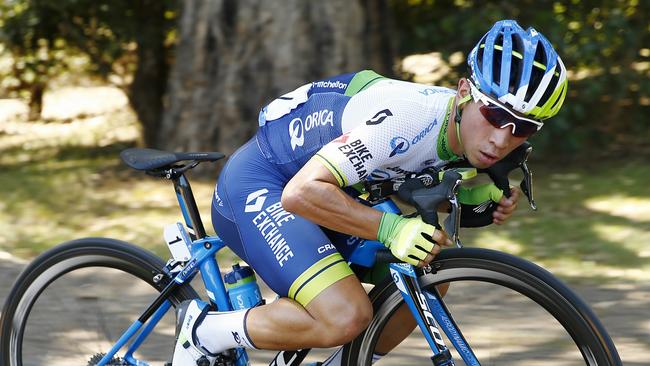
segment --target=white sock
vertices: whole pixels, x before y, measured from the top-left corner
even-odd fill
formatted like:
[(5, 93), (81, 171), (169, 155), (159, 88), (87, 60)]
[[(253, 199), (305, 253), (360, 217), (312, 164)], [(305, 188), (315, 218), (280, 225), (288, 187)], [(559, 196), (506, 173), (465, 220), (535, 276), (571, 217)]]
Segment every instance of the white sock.
[[(331, 355), (323, 362), (322, 366), (340, 366), (341, 364), (342, 353), (343, 347), (340, 347)], [(373, 364), (380, 360), (384, 355), (382, 354), (373, 353), (372, 361), (372, 365)]]
[(205, 318), (196, 329), (197, 342), (209, 351), (216, 354), (232, 348), (243, 347), (257, 349), (249, 338), (246, 327), (246, 319), (249, 309), (229, 312), (208, 312)]

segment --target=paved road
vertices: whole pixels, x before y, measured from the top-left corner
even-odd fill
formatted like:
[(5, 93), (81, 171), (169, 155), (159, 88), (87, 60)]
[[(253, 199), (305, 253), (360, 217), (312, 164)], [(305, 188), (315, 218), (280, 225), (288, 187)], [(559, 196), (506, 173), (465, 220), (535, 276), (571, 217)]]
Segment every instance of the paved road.
[[(110, 271), (85, 271), (68, 278), (45, 292), (34, 317), (29, 321), (39, 324), (38, 329), (28, 331), (25, 336), (31, 347), (27, 364), (40, 365), (83, 365), (88, 356), (81, 359), (72, 359), (69, 353), (92, 354), (106, 348), (108, 344), (104, 339), (114, 338), (119, 329), (124, 329), (153, 295), (148, 288)], [(455, 286), (446, 299), (453, 309), (457, 320), (476, 349), (478, 356), (488, 364), (509, 365), (566, 365), (571, 355), (561, 348), (560, 333), (552, 319), (525, 300), (492, 286)], [(609, 283), (601, 286), (573, 285), (574, 289), (593, 307), (611, 334), (626, 365), (637, 366), (650, 364), (650, 284)], [(173, 316), (167, 315), (146, 344), (141, 357), (160, 365), (167, 359), (173, 336)], [(426, 355), (422, 338), (415, 334), (380, 364), (396, 364), (403, 365), (420, 364)], [(25, 264), (0, 251), (0, 302), (4, 303), (11, 285)], [(272, 352), (254, 352), (252, 365), (265, 365), (272, 356)], [(332, 350), (319, 350), (308, 358), (314, 360), (323, 359)], [(265, 288), (265, 298), (274, 299), (273, 294)], [(504, 311), (502, 304), (508, 304), (508, 312)], [(99, 329), (93, 333), (87, 329)], [(93, 286), (100, 282), (102, 286)]]

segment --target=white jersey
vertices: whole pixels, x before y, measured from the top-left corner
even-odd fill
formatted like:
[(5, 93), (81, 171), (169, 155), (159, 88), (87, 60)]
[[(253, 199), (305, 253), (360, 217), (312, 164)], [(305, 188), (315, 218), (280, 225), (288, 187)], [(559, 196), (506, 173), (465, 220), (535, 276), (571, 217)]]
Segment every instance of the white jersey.
[(369, 88), (353, 96), (344, 108), (341, 123), (343, 135), (324, 146), (316, 155), (340, 181), (339, 185), (346, 186), (365, 180), (383, 180), (413, 172), (417, 172), (442, 160), (438, 152), (438, 137), (443, 127), (448, 121), (451, 105), (455, 92), (449, 89), (425, 86), (418, 84), (393, 80), (381, 80)]
[(267, 158), (278, 165), (279, 169), (288, 176), (292, 176), (313, 156), (323, 163), (336, 178), (340, 186), (349, 186), (367, 180), (383, 180), (421, 170), (453, 157), (446, 142), (446, 132), (455, 90), (384, 78), (373, 72), (363, 71), (305, 85), (277, 99), (264, 108), (260, 115), (260, 128), (257, 139), (261, 149)]

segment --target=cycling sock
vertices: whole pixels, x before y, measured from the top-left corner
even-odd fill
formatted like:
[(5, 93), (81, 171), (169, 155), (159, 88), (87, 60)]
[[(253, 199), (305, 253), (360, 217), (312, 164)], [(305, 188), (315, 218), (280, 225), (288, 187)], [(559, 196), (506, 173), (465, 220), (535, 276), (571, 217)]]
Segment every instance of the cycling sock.
[(249, 309), (229, 312), (208, 312), (206, 316), (199, 326), (195, 330), (197, 339), (201, 346), (213, 353), (219, 353), (231, 348), (242, 347), (257, 349), (248, 335), (246, 327), (246, 319)]
[[(339, 347), (336, 351), (325, 360), (322, 364), (322, 366), (340, 366), (341, 364), (343, 347)], [(372, 360), (372, 364), (373, 364), (380, 360), (384, 355), (385, 354), (373, 353)]]

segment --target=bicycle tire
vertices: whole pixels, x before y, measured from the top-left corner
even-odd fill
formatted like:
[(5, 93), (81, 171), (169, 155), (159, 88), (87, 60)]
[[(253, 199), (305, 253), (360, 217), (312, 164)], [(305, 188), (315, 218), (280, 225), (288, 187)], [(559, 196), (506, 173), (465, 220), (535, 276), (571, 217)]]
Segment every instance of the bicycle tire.
[[(105, 238), (84, 238), (61, 244), (43, 253), (35, 259), (25, 268), (16, 281), (9, 294), (0, 319), (0, 364), (4, 366), (22, 366), (22, 346), (25, 324), (30, 314), (32, 307), (44, 290), (55, 280), (65, 274), (77, 269), (89, 267), (106, 267), (118, 270), (140, 279), (148, 284), (158, 292), (162, 291), (165, 280), (155, 284), (153, 277), (160, 273), (165, 264), (162, 259), (139, 247), (126, 242)], [(190, 285), (184, 285), (178, 289), (169, 297), (174, 307), (183, 300), (199, 297)]]
[[(529, 298), (550, 313), (570, 335), (583, 356), (586, 365), (623, 365), (613, 342), (600, 322), (586, 303), (564, 284), (549, 272), (538, 266), (521, 258), (493, 250), (477, 248), (453, 248), (442, 251), (431, 265), (436, 273), (423, 276), (418, 280), (423, 291), (432, 290), (436, 284), (459, 281), (484, 281), (511, 289)], [(345, 347), (343, 353), (343, 365), (371, 365), (373, 351), (383, 328), (397, 308), (404, 303), (400, 292), (389, 277), (384, 283), (375, 287), (369, 294), (375, 315), (367, 329)]]

